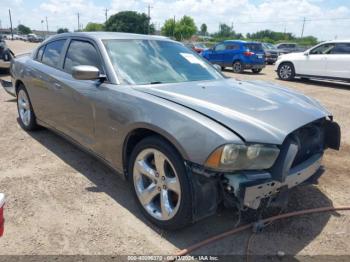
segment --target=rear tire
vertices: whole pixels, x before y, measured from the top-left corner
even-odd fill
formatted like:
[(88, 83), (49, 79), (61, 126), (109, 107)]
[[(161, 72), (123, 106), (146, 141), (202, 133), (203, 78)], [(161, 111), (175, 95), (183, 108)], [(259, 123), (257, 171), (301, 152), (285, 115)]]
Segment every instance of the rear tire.
[(278, 75), (281, 80), (290, 81), (294, 79), (295, 75), (295, 70), (293, 64), (289, 62), (285, 62), (281, 64), (280, 64), (277, 71)]
[(152, 136), (144, 139), (136, 145), (130, 157), (128, 168), (128, 172), (133, 192), (137, 203), (145, 217), (158, 227), (169, 230), (174, 230), (184, 227), (192, 222), (192, 196), (190, 183), (184, 163), (183, 159), (172, 145), (162, 138), (156, 136)]
[(27, 91), (23, 85), (20, 85), (17, 91), (17, 106), (19, 118), (19, 123), (22, 128), (27, 131), (32, 131), (38, 128), (38, 126), (36, 122), (36, 118), (31, 104), (29, 96), (27, 92)]
[(242, 73), (244, 69), (243, 64), (239, 61), (235, 61), (232, 66), (233, 72), (236, 73)]
[(263, 69), (252, 69), (252, 72), (256, 74), (260, 73), (262, 70)]

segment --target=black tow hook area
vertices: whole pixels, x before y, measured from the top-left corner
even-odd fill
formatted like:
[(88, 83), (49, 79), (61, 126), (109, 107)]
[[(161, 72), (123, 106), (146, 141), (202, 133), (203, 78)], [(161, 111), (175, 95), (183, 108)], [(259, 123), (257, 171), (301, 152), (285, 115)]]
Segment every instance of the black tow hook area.
[(326, 147), (336, 150), (339, 150), (340, 148), (341, 136), (341, 131), (340, 127), (336, 122), (330, 121), (326, 121), (325, 130), (326, 135), (325, 140)]

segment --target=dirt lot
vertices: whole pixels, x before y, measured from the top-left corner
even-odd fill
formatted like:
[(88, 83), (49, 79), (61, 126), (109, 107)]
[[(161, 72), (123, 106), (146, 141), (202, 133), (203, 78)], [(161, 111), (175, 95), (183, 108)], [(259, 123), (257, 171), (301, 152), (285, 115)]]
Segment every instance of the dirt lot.
[[(200, 240), (232, 228), (236, 218), (230, 210), (221, 211), (216, 215), (177, 232), (163, 232), (149, 224), (143, 217), (136, 206), (126, 182), (99, 162), (48, 130), (43, 130), (33, 133), (26, 133), (18, 126), (15, 100), (0, 88), (0, 191), (7, 194), (6, 215), (6, 231), (4, 237), (0, 239), (0, 254), (171, 254)], [(272, 66), (268, 66), (260, 75), (254, 75), (250, 73), (235, 75), (225, 70), (227, 75), (241, 79), (257, 79), (274, 82), (300, 91), (317, 99), (333, 112), (335, 119), (342, 127), (342, 147), (340, 152), (327, 152), (324, 161), (326, 171), (317, 186), (301, 186), (293, 191), (289, 207), (289, 211), (307, 208), (332, 205), (337, 206), (350, 204), (350, 141), (350, 86), (331, 83), (311, 81), (282, 82), (278, 80)], [(313, 215), (276, 222), (254, 238), (251, 244), (251, 252), (255, 254), (276, 254), (280, 249), (287, 254), (312, 255), (350, 255), (350, 214), (344, 212)], [(194, 254), (244, 254), (247, 241), (251, 233), (247, 231), (196, 251)], [(8, 44), (17, 54), (35, 47), (31, 44), (15, 41)], [(9, 77), (2, 74), (3, 79)]]

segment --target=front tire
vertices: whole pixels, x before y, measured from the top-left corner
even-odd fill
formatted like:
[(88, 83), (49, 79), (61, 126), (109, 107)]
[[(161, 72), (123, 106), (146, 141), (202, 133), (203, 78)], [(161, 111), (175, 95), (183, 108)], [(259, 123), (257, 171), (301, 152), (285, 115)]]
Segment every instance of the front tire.
[(181, 228), (192, 222), (192, 198), (190, 182), (186, 170), (183, 159), (170, 143), (160, 137), (152, 136), (144, 139), (136, 145), (131, 155), (129, 163), (128, 171), (135, 198), (141, 210), (148, 220), (159, 227), (164, 229), (171, 230)]
[(37, 129), (38, 127), (37, 122), (36, 124), (36, 119), (30, 100), (29, 96), (27, 92), (27, 91), (23, 85), (20, 85), (17, 92), (17, 106), (19, 118), (19, 123), (22, 128), (27, 131), (31, 131)]
[(281, 80), (290, 81), (294, 79), (295, 75), (295, 71), (294, 67), (292, 63), (287, 62), (285, 63), (280, 64), (277, 71), (278, 75)]

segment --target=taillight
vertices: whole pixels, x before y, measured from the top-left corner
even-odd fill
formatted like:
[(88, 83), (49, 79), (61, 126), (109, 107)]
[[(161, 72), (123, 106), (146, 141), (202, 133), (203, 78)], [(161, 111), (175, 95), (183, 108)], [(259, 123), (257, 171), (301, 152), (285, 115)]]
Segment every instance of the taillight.
[(256, 53), (250, 51), (246, 51), (242, 54), (245, 56), (252, 56)]
[(4, 231), (4, 212), (5, 198), (4, 194), (0, 193), (0, 238), (3, 235)]

